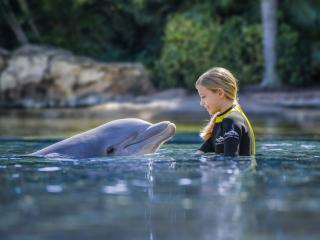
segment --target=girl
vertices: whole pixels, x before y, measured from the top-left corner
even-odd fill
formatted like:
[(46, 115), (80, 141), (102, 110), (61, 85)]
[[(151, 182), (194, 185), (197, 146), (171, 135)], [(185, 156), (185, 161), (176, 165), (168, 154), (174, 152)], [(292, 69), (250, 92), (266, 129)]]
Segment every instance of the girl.
[(213, 152), (227, 156), (233, 156), (237, 155), (244, 156), (255, 155), (255, 137), (250, 123), (237, 101), (237, 93), (238, 89), (237, 85), (237, 81), (230, 71), (226, 69), (218, 67), (215, 67), (202, 74), (196, 82), (195, 86), (199, 94), (201, 100), (200, 105), (206, 108), (211, 116), (211, 119), (207, 126), (203, 129), (200, 135), (205, 141), (196, 153), (200, 154), (208, 152)]

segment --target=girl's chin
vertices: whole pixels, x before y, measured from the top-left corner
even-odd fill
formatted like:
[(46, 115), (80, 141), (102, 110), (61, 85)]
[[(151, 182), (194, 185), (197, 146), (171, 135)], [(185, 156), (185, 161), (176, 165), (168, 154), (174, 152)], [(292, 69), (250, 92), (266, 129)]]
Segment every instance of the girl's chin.
[(208, 112), (211, 116), (215, 114), (215, 112), (211, 111), (208, 110)]
[(206, 108), (207, 111), (210, 115), (214, 115), (217, 111), (209, 109), (210, 108)]
[(212, 111), (208, 110), (208, 113), (212, 116), (218, 112), (219, 111)]

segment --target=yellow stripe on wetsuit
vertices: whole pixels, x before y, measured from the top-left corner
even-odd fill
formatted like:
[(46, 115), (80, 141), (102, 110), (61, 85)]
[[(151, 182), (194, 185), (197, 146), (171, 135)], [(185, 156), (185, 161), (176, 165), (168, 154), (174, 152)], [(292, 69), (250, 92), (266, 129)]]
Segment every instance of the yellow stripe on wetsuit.
[(251, 154), (254, 155), (255, 155), (255, 138), (253, 129), (250, 122), (243, 111), (239, 104), (236, 104), (235, 106), (228, 111), (222, 115), (216, 117), (215, 122), (216, 123), (220, 123), (226, 116), (235, 111), (239, 111), (245, 120), (249, 128), (250, 135), (251, 141)]

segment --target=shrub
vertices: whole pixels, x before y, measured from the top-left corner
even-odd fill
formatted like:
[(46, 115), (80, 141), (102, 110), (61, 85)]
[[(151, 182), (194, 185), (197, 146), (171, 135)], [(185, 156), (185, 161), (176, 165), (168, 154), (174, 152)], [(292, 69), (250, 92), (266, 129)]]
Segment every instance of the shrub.
[(260, 82), (263, 69), (261, 24), (249, 24), (242, 18), (238, 17), (234, 17), (224, 23), (218, 36), (216, 44), (218, 48), (213, 54), (215, 64), (230, 69), (235, 75), (241, 85), (255, 84)]
[(277, 66), (278, 74), (280, 79), (284, 84), (293, 85), (301, 85), (310, 82), (312, 69), (311, 64), (311, 53), (310, 44), (304, 42), (304, 41), (298, 32), (288, 25), (283, 23), (279, 27), (279, 34), (277, 48), (278, 53)]
[(194, 84), (199, 75), (208, 69), (214, 66), (219, 66), (227, 68), (234, 72), (236, 76), (243, 85), (259, 82), (261, 78), (262, 66), (261, 41), (261, 28), (259, 24), (254, 24), (248, 25), (242, 18), (236, 17), (232, 18), (224, 24), (220, 24), (210, 18), (209, 14), (202, 14), (198, 12), (186, 12), (172, 15), (168, 20), (165, 30), (164, 45), (160, 59), (156, 65), (156, 71), (159, 81), (158, 86), (165, 87), (186, 87), (189, 89), (194, 89)]
[(169, 16), (165, 29), (164, 44), (159, 61), (157, 61), (155, 69), (156, 73), (157, 85), (161, 87), (186, 87), (193, 90), (195, 81), (199, 75), (213, 65), (212, 54), (215, 48), (216, 37), (220, 30), (220, 26), (216, 24), (210, 19), (209, 14), (203, 14), (197, 10), (181, 13), (179, 13)]
[[(223, 23), (213, 19), (203, 8), (195, 8), (193, 10), (175, 14), (169, 17), (165, 30), (163, 47), (159, 61), (156, 64), (155, 70), (157, 82), (156, 85), (162, 87), (185, 87), (189, 89), (194, 89), (194, 84), (199, 75), (208, 69), (214, 66), (224, 67), (232, 71), (238, 80), (241, 87), (246, 85), (255, 84), (259, 84), (262, 79), (263, 69), (262, 36), (262, 30), (261, 23), (248, 23), (244, 18), (236, 16), (230, 18)], [(298, 85), (306, 82), (310, 80), (311, 72), (310, 50), (308, 44), (304, 44), (301, 35), (287, 24), (281, 23), (279, 26), (277, 52), (277, 69), (280, 81), (289, 85)]]

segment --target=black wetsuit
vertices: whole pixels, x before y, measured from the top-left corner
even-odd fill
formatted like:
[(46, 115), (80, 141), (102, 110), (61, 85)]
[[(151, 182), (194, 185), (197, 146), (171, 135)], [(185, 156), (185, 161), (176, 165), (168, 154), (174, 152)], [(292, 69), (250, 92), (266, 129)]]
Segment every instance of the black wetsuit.
[(243, 156), (255, 155), (255, 143), (254, 134), (251, 126), (249, 121), (241, 109), (240, 105), (234, 105), (223, 113), (218, 115), (215, 122), (212, 135), (209, 139), (205, 141), (199, 149), (204, 152), (214, 152), (218, 154), (223, 154), (226, 156), (234, 156), (238, 155)]

